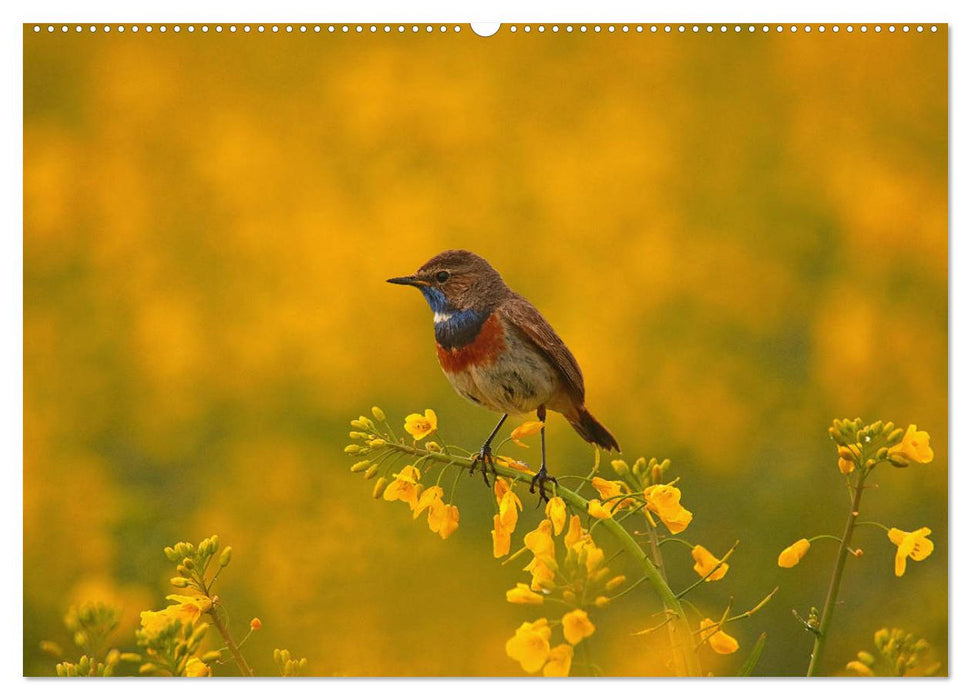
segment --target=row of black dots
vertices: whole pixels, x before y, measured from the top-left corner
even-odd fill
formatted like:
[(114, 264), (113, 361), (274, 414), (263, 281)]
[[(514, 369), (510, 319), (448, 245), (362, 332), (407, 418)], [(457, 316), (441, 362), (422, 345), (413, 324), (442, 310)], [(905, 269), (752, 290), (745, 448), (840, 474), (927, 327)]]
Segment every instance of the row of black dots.
[[(666, 33), (756, 33), (760, 31), (765, 34), (772, 32), (809, 33), (814, 32), (851, 33), (855, 31), (881, 33), (885, 28), (881, 25), (845, 25), (801, 25), (590, 25), (551, 25), (547, 28), (554, 33), (563, 32), (598, 33), (605, 32)], [(241, 25), (214, 26), (202, 25), (198, 29), (203, 33), (214, 32), (270, 33), (322, 33), (407, 33), (462, 32), (461, 26), (431, 25)], [(102, 31), (106, 33), (112, 32), (151, 33), (156, 30), (152, 25), (138, 26), (112, 25), (73, 25), (75, 33)], [(40, 33), (70, 32), (72, 27), (68, 25), (33, 25), (33, 32)], [(535, 32), (546, 33), (547, 25), (522, 25), (521, 30), (525, 33)], [(919, 33), (926, 31), (924, 25), (901, 25), (898, 30), (908, 34), (912, 29)], [(520, 30), (520, 25), (510, 25), (507, 30), (513, 34)], [(899, 28), (895, 25), (886, 25), (886, 32), (895, 33)], [(197, 29), (195, 25), (185, 25), (184, 30), (193, 34)], [(171, 32), (180, 33), (184, 28), (180, 25), (172, 25)], [(169, 26), (159, 25), (157, 31), (164, 34), (169, 30)], [(938, 26), (930, 25), (929, 32), (938, 32)]]

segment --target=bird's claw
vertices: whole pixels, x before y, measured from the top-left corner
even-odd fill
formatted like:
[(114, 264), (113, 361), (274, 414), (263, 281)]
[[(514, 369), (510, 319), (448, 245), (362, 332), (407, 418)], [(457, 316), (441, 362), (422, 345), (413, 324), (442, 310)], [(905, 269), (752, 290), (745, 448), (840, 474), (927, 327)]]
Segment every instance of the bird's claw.
[(530, 494), (535, 493), (538, 486), (539, 498), (537, 507), (541, 504), (550, 500), (550, 496), (547, 492), (547, 484), (551, 482), (555, 485), (558, 483), (555, 477), (549, 475), (544, 464), (540, 469), (533, 477), (530, 483)]
[(489, 470), (494, 476), (496, 475), (495, 464), (495, 460), (490, 446), (487, 444), (481, 448), (479, 453), (473, 458), (469, 472), (470, 476), (474, 474), (478, 465), (481, 463), (481, 470), (486, 486), (492, 488), (489, 479)]

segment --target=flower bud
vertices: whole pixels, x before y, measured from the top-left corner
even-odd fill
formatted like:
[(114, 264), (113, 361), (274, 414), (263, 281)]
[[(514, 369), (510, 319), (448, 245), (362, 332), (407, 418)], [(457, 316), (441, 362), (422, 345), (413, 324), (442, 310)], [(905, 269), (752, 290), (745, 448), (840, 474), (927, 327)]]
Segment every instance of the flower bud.
[(373, 489), (372, 494), (373, 498), (377, 499), (381, 498), (389, 483), (389, 480), (385, 477), (380, 477), (376, 482)]
[(887, 437), (887, 443), (890, 445), (896, 445), (900, 443), (904, 435), (904, 430), (900, 428), (897, 428), (890, 433)]
[(630, 474), (630, 468), (624, 460), (617, 459), (611, 461), (611, 465), (614, 470), (619, 476), (623, 477)]
[(179, 557), (178, 553), (172, 547), (166, 546), (164, 549), (165, 556), (173, 563), (177, 561)]
[(623, 575), (618, 575), (609, 580), (606, 584), (606, 590), (611, 591), (617, 588), (625, 583), (627, 577)]
[(875, 645), (878, 649), (882, 649), (886, 647), (886, 646), (890, 640), (890, 633), (888, 629), (884, 628), (875, 633), (874, 639)]
[(386, 421), (386, 416), (384, 412), (381, 408), (377, 406), (373, 406), (371, 410), (373, 415), (376, 420), (381, 421)]
[(232, 556), (232, 546), (227, 546), (222, 552), (220, 556), (219, 563), (220, 567), (224, 567), (228, 566), (231, 560)]
[(364, 460), (357, 462), (350, 467), (350, 471), (353, 473), (357, 473), (363, 471), (368, 468), (370, 464), (369, 460)]
[(596, 607), (601, 608), (605, 607), (610, 604), (611, 600), (607, 596), (601, 595), (596, 597), (594, 604)]
[(357, 431), (350, 431), (348, 434), (351, 439), (360, 440), (365, 440), (370, 437), (368, 433), (361, 432)]
[(187, 578), (181, 577), (174, 577), (170, 579), (170, 585), (177, 588), (184, 588), (189, 586), (190, 582)]
[(261, 629), (262, 625), (260, 618), (254, 617), (250, 623), (250, 629), (254, 631)]
[(900, 468), (904, 468), (909, 466), (909, 462), (906, 457), (898, 453), (892, 453), (888, 458), (890, 463), (895, 467)]
[(364, 479), (368, 480), (372, 479), (377, 473), (378, 469), (378, 465), (372, 464), (364, 473)]
[(139, 663), (141, 660), (141, 656), (136, 653), (126, 652), (122, 652), (119, 657), (121, 661), (132, 663)]
[(384, 439), (380, 438), (376, 438), (369, 441), (368, 444), (371, 447), (378, 447), (383, 446), (387, 443)]
[(439, 453), (443, 451), (442, 447), (436, 442), (432, 441), (427, 441), (425, 444), (425, 448), (430, 452)]
[(350, 444), (344, 447), (344, 452), (348, 454), (354, 454), (358, 453), (362, 451), (362, 446), (357, 444)]
[(871, 654), (865, 651), (860, 651), (857, 655), (858, 660), (867, 666), (872, 666), (875, 661), (875, 657)]
[(879, 460), (883, 460), (887, 458), (889, 451), (888, 447), (880, 447), (876, 453), (876, 458)]
[(222, 653), (216, 650), (212, 650), (204, 653), (201, 657), (201, 661), (207, 664), (220, 660), (222, 657)]
[(563, 597), (564, 601), (571, 605), (575, 605), (577, 602), (577, 598), (575, 592), (569, 589), (563, 590)]

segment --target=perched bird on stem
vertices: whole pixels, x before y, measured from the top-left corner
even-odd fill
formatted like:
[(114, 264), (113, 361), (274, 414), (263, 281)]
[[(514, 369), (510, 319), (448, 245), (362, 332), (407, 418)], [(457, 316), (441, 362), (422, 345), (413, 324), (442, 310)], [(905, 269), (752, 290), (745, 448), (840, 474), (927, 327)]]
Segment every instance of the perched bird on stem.
[(498, 272), (482, 257), (465, 250), (447, 250), (430, 259), (413, 275), (388, 279), (389, 283), (414, 286), (422, 293), (434, 313), (434, 329), (439, 361), (446, 376), (459, 394), (476, 404), (503, 415), (473, 461), (471, 474), (479, 463), (488, 485), (487, 469), (495, 467), (490, 445), (508, 416), (535, 411), (543, 426), (541, 430), (541, 467), (531, 481), (530, 493), (538, 487), (541, 500), (548, 500), (547, 482), (557, 483), (547, 472), (545, 426), (547, 409), (561, 413), (583, 439), (607, 450), (620, 450), (614, 437), (586, 408), (583, 376), (577, 361), (561, 339), (534, 306), (507, 286)]

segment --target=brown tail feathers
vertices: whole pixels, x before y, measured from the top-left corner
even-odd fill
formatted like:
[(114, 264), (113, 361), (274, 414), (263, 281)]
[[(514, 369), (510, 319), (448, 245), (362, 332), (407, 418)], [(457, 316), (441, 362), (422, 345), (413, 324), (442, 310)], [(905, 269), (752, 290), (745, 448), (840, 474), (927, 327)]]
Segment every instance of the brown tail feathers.
[(619, 445), (611, 433), (584, 407), (580, 407), (575, 420), (568, 420), (577, 433), (585, 440), (604, 449), (620, 451)]

